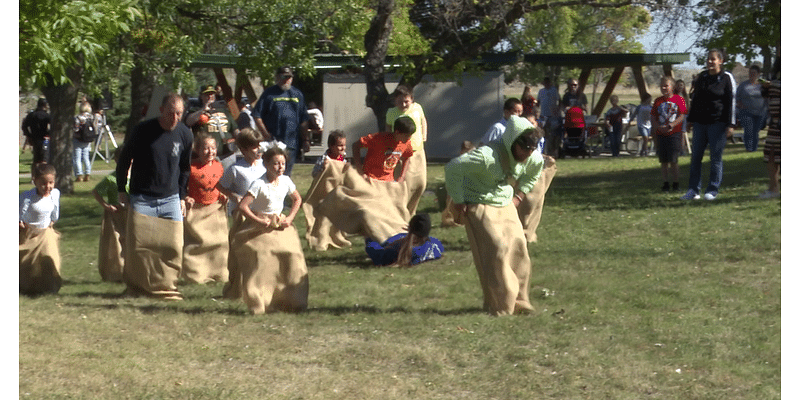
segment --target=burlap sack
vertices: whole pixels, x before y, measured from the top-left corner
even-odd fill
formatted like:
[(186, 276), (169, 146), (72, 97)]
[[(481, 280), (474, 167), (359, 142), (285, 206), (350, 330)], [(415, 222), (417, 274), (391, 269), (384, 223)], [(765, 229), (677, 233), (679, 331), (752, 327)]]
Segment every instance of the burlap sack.
[(405, 177), (405, 183), (408, 189), (408, 199), (407, 208), (411, 216), (415, 215), (417, 209), (421, 198), (426, 188), (427, 182), (427, 163), (425, 151), (421, 149), (414, 152), (413, 156), (408, 160), (409, 164)]
[(523, 199), (517, 209), (518, 213), (526, 238), (528, 242), (536, 242), (538, 239), (536, 232), (541, 219), (542, 210), (546, 193), (556, 173), (557, 169), (555, 163), (544, 168), (534, 187)]
[(102, 280), (109, 282), (123, 282), (124, 258), (125, 234), (126, 227), (127, 211), (118, 209), (117, 211), (104, 210), (104, 214), (101, 223), (98, 258), (98, 269)]
[(182, 262), (181, 277), (189, 282), (202, 284), (210, 282), (226, 282), (228, 278), (227, 260), (229, 251), (228, 234), (228, 225), (226, 211), (226, 205), (218, 202), (207, 206), (196, 204), (188, 210), (184, 223), (184, 241)]
[(306, 238), (311, 249), (325, 251), (329, 247), (337, 248), (350, 247), (351, 243), (343, 232), (336, 228), (328, 218), (322, 215), (316, 218), (314, 211), (329, 193), (337, 187), (342, 185), (344, 178), (343, 170), (346, 164), (345, 162), (336, 160), (328, 160), (324, 169), (313, 181), (305, 197), (302, 207), (307, 222)]
[(60, 274), (61, 262), (59, 247), (60, 234), (51, 227), (42, 229), (29, 226), (19, 231), (19, 255), (20, 259), (19, 270), (19, 289), (21, 294), (32, 295), (46, 294), (50, 293), (55, 294), (60, 290), (62, 279)]
[(233, 249), (233, 239), (240, 229), (245, 218), (239, 210), (235, 210), (232, 215), (232, 220), (228, 235), (229, 249), (227, 260), (228, 280), (224, 285), (222, 295), (224, 299), (236, 300), (241, 298), (242, 294), (242, 279), (235, 251)]
[(479, 204), (468, 206), (465, 217), (465, 226), (483, 293), (483, 309), (495, 315), (504, 315), (534, 311), (528, 296), (531, 264), (523, 231), (514, 204), (503, 207), (495, 207)]
[(126, 231), (126, 238), (125, 267), (123, 271), (123, 279), (127, 286), (126, 294), (135, 296), (142, 295), (170, 300), (183, 299), (177, 288), (177, 283), (180, 275), (183, 244), (183, 222), (148, 216), (141, 214), (129, 209)]
[(294, 226), (279, 230), (269, 229), (247, 218), (233, 238), (232, 249), (239, 261), (238, 265), (242, 281), (242, 297), (252, 314), (261, 314), (274, 311), (302, 311), (307, 308), (309, 287), (308, 273), (298, 233)]
[(353, 168), (348, 165), (344, 167), (344, 177), (342, 185), (332, 190), (314, 210), (315, 218), (327, 217), (336, 228), (343, 232), (368, 237), (380, 243), (392, 236), (403, 231), (407, 224), (410, 216), (407, 206), (408, 192), (406, 184), (365, 179)]

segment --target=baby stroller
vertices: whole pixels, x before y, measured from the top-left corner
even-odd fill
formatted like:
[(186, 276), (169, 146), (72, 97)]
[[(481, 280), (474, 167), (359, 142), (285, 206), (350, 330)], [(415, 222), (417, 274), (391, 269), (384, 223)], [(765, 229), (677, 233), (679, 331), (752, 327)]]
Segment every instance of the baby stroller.
[(564, 126), (565, 132), (561, 154), (561, 159), (565, 156), (581, 157), (584, 158), (588, 156), (591, 157), (591, 153), (588, 150), (586, 142), (587, 136), (586, 124), (582, 108), (575, 106), (568, 109), (565, 114), (565, 119)]

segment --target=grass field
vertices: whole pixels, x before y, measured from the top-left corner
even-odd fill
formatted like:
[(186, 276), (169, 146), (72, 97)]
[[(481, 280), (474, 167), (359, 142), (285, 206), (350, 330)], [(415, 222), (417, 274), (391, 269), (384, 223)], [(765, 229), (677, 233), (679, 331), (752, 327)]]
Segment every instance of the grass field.
[[(249, 315), (243, 303), (220, 300), (222, 285), (181, 285), (186, 301), (169, 303), (120, 297), (123, 285), (101, 282), (95, 263), (101, 211), (89, 194), (96, 181), (76, 184), (76, 194), (62, 198), (62, 216), (56, 226), (61, 233), (64, 285), (58, 295), (35, 298), (19, 297), (19, 397), (34, 399), (672, 399), (776, 399), (781, 398), (781, 200), (758, 200), (755, 196), (766, 188), (766, 171), (760, 153), (746, 153), (740, 143), (726, 148), (724, 182), (717, 202), (677, 200), (683, 192), (662, 193), (657, 159), (629, 157), (558, 160), (558, 172), (546, 197), (538, 242), (529, 246), (534, 268), (530, 295), (537, 312), (528, 316), (492, 317), (481, 311), (481, 292), (464, 229), (434, 227), (431, 233), (446, 245), (444, 258), (405, 270), (372, 267), (356, 237), (353, 248), (323, 252), (305, 251), (310, 275), (309, 311), (299, 314)], [(309, 187), (311, 164), (296, 165), (294, 179), (302, 193)], [(443, 184), (443, 164), (428, 165), (429, 190)], [(435, 195), (427, 194), (419, 207), (439, 222), (440, 213)], [(682, 190), (688, 179), (688, 157), (680, 158)], [(32, 187), (27, 179), (20, 178), (19, 191)], [(305, 232), (303, 217), (296, 219), (301, 235)]]

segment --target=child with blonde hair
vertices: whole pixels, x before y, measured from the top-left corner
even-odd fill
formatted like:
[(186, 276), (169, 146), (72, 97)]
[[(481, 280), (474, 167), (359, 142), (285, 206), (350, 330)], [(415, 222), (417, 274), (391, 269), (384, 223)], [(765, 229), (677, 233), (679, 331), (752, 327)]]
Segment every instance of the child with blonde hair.
[(675, 93), (675, 82), (672, 77), (664, 76), (660, 81), (662, 96), (656, 99), (651, 110), (651, 128), (654, 132), (656, 143), (656, 149), (661, 165), (661, 172), (663, 180), (662, 191), (670, 191), (670, 177), (672, 183), (671, 190), (678, 191), (678, 160), (682, 147), (682, 128), (684, 119), (688, 111), (682, 96)]
[(227, 216), (226, 211), (227, 197), (218, 189), (217, 185), (223, 174), (222, 164), (217, 159), (217, 143), (214, 137), (206, 133), (197, 133), (193, 145), (193, 158), (190, 168), (190, 174), (187, 186), (186, 207), (186, 216), (184, 220), (184, 242), (181, 274), (182, 278), (194, 283), (223, 282), (228, 281), (227, 258), (229, 249)]

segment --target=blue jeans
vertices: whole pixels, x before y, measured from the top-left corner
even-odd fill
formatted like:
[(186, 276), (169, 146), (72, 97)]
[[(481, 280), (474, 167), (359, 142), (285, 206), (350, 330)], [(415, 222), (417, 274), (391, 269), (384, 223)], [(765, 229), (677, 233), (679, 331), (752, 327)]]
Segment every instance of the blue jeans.
[(740, 122), (744, 131), (743, 135), (745, 147), (747, 151), (752, 152), (756, 151), (758, 147), (758, 141), (759, 137), (758, 135), (763, 123), (763, 116), (751, 113), (743, 110), (740, 114)]
[(287, 147), (285, 150), (287, 155), (286, 165), (284, 175), (289, 176), (291, 176), (292, 169), (297, 155), (297, 149)]
[(92, 142), (83, 142), (73, 139), (73, 169), (76, 177), (91, 174), (91, 162), (90, 155)]
[(171, 195), (163, 198), (159, 198), (140, 194), (130, 195), (130, 203), (132, 210), (141, 214), (153, 217), (168, 219), (175, 221), (183, 221), (183, 217), (181, 212), (180, 199), (178, 194)]
[(695, 123), (693, 127), (692, 148), (689, 185), (688, 189), (693, 190), (699, 194), (700, 190), (702, 171), (702, 161), (706, 148), (709, 147), (710, 159), (710, 175), (706, 193), (713, 192), (718, 192), (722, 180), (723, 170), (722, 154), (727, 140), (726, 132), (727, 128), (727, 124), (722, 122), (710, 124), (703, 124)]

